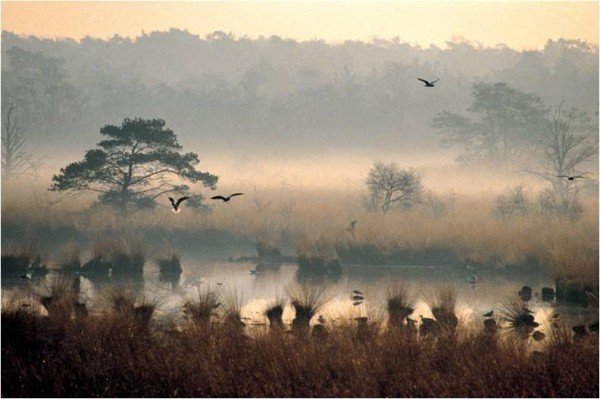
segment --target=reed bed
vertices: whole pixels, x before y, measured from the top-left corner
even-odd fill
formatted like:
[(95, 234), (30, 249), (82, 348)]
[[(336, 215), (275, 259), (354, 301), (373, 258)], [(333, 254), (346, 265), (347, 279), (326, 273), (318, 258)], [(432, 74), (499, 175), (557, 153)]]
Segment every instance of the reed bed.
[[(241, 200), (226, 207), (215, 207), (212, 212), (199, 212), (185, 208), (185, 216), (172, 214), (166, 206), (150, 211), (141, 211), (124, 216), (106, 209), (85, 209), (59, 204), (52, 208), (52, 212), (40, 212), (32, 203), (14, 207), (9, 200), (3, 206), (2, 231), (3, 246), (13, 242), (28, 243), (33, 242), (52, 258), (65, 258), (59, 251), (69, 242), (77, 242), (81, 248), (94, 246), (106, 236), (134, 237), (125, 249), (113, 244), (108, 248), (99, 248), (99, 252), (116, 254), (142, 255), (139, 242), (154, 246), (163, 246), (165, 240), (176, 240), (181, 251), (212, 249), (243, 244), (250, 248), (268, 232), (268, 240), (284, 248), (291, 248), (304, 254), (335, 258), (337, 249), (351, 246), (368, 248), (375, 255), (388, 255), (400, 251), (413, 252), (420, 256), (437, 252), (443, 257), (459, 263), (473, 263), (489, 267), (546, 265), (559, 276), (575, 274), (582, 280), (597, 280), (598, 244), (598, 203), (596, 198), (585, 198), (582, 202), (585, 214), (575, 222), (563, 218), (549, 217), (535, 211), (525, 216), (516, 216), (506, 220), (495, 217), (493, 211), (493, 195), (482, 195), (476, 199), (465, 195), (456, 197), (450, 211), (440, 215), (433, 215), (420, 205), (409, 211), (393, 211), (385, 215), (367, 212), (360, 205), (359, 196), (351, 193), (331, 193), (330, 197), (307, 190), (274, 193), (269, 207), (257, 208), (251, 194)], [(75, 263), (77, 256), (73, 248), (65, 248), (69, 254), (66, 258)], [(351, 234), (347, 229), (350, 220), (359, 220)]]
[(3, 397), (312, 397), (487, 397), (598, 397), (598, 337), (594, 334), (575, 341), (568, 335), (557, 334), (542, 351), (525, 351), (509, 342), (490, 345), (490, 337), (480, 331), (471, 331), (468, 340), (454, 335), (443, 335), (426, 339), (411, 338), (400, 332), (368, 335), (368, 341), (358, 339), (352, 326), (329, 327), (327, 340), (287, 334), (258, 334), (250, 338), (233, 333), (227, 323), (213, 323), (210, 328), (187, 328), (178, 332), (155, 329), (145, 334), (132, 333), (131, 324), (115, 310), (78, 319), (60, 319), (44, 317), (30, 310), (16, 307), (3, 309), (1, 316), (2, 327), (2, 380), (1, 393)]

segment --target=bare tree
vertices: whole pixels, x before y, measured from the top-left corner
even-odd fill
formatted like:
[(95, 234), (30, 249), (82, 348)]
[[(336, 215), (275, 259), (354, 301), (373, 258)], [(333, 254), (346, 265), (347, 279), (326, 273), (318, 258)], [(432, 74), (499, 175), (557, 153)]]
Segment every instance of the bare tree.
[(548, 196), (554, 197), (552, 201), (555, 205), (553, 209), (570, 213), (579, 208), (578, 202), (579, 192), (576, 179), (565, 178), (565, 176), (572, 176), (585, 175), (585, 171), (581, 170), (584, 164), (598, 153), (597, 126), (594, 126), (587, 114), (576, 109), (564, 111), (562, 102), (556, 109), (548, 122), (545, 130), (540, 133), (539, 142), (542, 153), (541, 161), (542, 165), (537, 171), (528, 171), (543, 178), (552, 185), (552, 190), (546, 193), (544, 202), (548, 204)]
[(9, 180), (35, 170), (36, 164), (33, 162), (31, 154), (26, 151), (26, 147), (27, 137), (19, 124), (14, 105), (11, 103), (4, 109), (2, 121), (2, 131), (1, 142), (2, 146), (1, 153), (1, 170), (2, 176), (5, 180)]
[(420, 200), (421, 192), (421, 180), (419, 175), (412, 169), (400, 169), (396, 163), (385, 164), (381, 162), (376, 162), (369, 172), (366, 182), (369, 192), (369, 208), (372, 210), (382, 210), (384, 214), (388, 212), (391, 207), (396, 204), (406, 208), (410, 208)]

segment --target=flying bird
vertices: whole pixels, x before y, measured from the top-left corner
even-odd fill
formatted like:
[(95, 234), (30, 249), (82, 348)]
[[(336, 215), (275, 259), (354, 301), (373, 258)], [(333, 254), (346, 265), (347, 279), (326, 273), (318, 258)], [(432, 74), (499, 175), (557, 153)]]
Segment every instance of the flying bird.
[(420, 78), (416, 78), (420, 81), (424, 82), (424, 87), (435, 87), (435, 83), (440, 80), (439, 79), (439, 78), (435, 80), (430, 82), (426, 80)]
[(359, 295), (365, 295), (360, 291), (355, 289), (354, 291), (353, 289), (353, 293)]
[(484, 314), (482, 315), (487, 318), (492, 317), (493, 317), (493, 310)]
[(348, 231), (353, 232), (355, 228), (355, 226), (358, 221), (356, 220), (355, 220), (350, 223), (348, 228), (345, 229)]
[(226, 197), (220, 195), (211, 197), (211, 199), (216, 200), (223, 200), (221, 201), (226, 202), (230, 201), (231, 198), (235, 196), (243, 195), (245, 193), (234, 193)]
[(364, 302), (360, 301), (355, 301), (357, 302), (353, 302), (353, 306), (358, 306), (362, 304)]
[(586, 177), (582, 175), (569, 176), (567, 175), (557, 175), (556, 177), (566, 178), (570, 181), (572, 181), (576, 179), (583, 179)]
[(352, 298), (354, 301), (363, 301), (364, 299), (364, 297), (360, 295), (356, 295), (352, 296)]
[(168, 198), (171, 203), (173, 210), (172, 208), (172, 212), (177, 213), (179, 213), (180, 212), (179, 205), (184, 201), (188, 199), (190, 197), (185, 196), (180, 198), (176, 201), (172, 197), (168, 197)]

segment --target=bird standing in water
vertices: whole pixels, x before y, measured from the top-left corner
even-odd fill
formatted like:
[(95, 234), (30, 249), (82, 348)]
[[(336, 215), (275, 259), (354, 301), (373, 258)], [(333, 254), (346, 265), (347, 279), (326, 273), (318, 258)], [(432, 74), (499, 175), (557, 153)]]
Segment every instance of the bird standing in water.
[(180, 212), (179, 205), (184, 201), (188, 199), (190, 197), (185, 196), (180, 198), (176, 201), (172, 197), (168, 197), (168, 198), (171, 203), (173, 210), (172, 208), (172, 212), (177, 213), (179, 213)]

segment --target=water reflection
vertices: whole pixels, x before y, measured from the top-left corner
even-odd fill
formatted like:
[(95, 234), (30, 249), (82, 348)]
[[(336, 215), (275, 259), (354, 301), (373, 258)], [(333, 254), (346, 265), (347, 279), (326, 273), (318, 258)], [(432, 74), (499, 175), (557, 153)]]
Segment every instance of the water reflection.
[[(520, 298), (533, 312), (535, 319), (541, 326), (552, 321), (552, 315), (560, 313), (565, 317), (579, 318), (586, 310), (556, 302), (551, 275), (541, 273), (523, 273), (517, 276), (498, 271), (446, 266), (380, 266), (360, 265), (344, 266), (325, 261), (308, 261), (304, 266), (273, 260), (261, 260), (253, 263), (200, 261), (192, 257), (182, 257), (181, 261), (170, 258), (170, 266), (158, 264), (158, 269), (146, 264), (143, 274), (113, 273), (100, 267), (88, 267), (78, 273), (59, 273), (54, 271), (43, 278), (26, 282), (16, 276), (2, 278), (3, 298), (11, 292), (10, 288), (29, 289), (39, 297), (47, 296), (53, 279), (59, 276), (67, 276), (78, 292), (78, 302), (92, 308), (99, 300), (102, 292), (111, 287), (128, 286), (135, 290), (139, 295), (157, 303), (157, 314), (178, 322), (184, 317), (184, 304), (199, 287), (208, 287), (225, 292), (233, 292), (244, 300), (239, 311), (246, 325), (268, 325), (268, 319), (279, 320), (284, 324), (290, 324), (295, 314), (287, 292), (290, 285), (309, 283), (327, 285), (330, 299), (311, 320), (312, 324), (355, 323), (357, 318), (366, 317), (372, 320), (387, 318), (387, 305), (386, 290), (392, 282), (401, 281), (409, 285), (412, 312), (399, 318), (396, 324), (407, 324), (407, 316), (422, 325), (422, 318), (434, 318), (431, 307), (424, 299), (432, 292), (451, 285), (457, 293), (457, 317), (462, 321), (472, 321), (484, 324), (483, 314), (493, 310), (497, 316), (502, 314), (502, 304), (509, 298)], [(361, 291), (363, 301), (353, 300), (353, 290)], [(474, 282), (468, 279), (475, 274), (478, 279)]]

